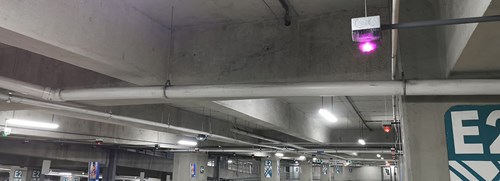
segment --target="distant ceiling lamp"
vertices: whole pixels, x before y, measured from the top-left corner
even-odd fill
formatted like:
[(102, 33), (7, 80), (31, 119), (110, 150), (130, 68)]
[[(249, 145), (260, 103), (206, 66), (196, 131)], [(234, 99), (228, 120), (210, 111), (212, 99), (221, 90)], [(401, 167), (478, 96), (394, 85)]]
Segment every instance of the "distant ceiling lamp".
[(178, 141), (179, 146), (180, 145), (187, 146), (196, 146), (198, 143), (194, 141), (188, 140), (182, 140)]
[(303, 160), (301, 161), (306, 160), (306, 157), (302, 155), (297, 159), (299, 160)]
[(31, 121), (16, 119), (9, 119), (5, 122), (9, 125), (11, 125), (23, 127), (37, 128), (46, 129), (55, 129), (59, 128), (59, 126), (58, 124), (42, 122)]
[(378, 159), (379, 158), (382, 156), (379, 154), (376, 155)]
[(354, 152), (351, 154), (354, 156), (358, 156), (358, 153)]
[(229, 160), (227, 161), (229, 164), (233, 163), (233, 160)]
[(285, 155), (282, 153), (278, 152), (274, 154), (276, 155), (275, 156), (279, 157), (283, 157)]
[(366, 143), (364, 139), (358, 139), (358, 143), (361, 145), (366, 145)]
[[(318, 113), (326, 120), (330, 122), (337, 122), (338, 120), (338, 118), (332, 113), (326, 109), (323, 108), (324, 105), (323, 97), (321, 97), (322, 101), (322, 108), (320, 109), (319, 109)], [(333, 112), (333, 97), (331, 97), (332, 110)]]
[(199, 134), (196, 138), (196, 140), (201, 141), (202, 142), (207, 140), (208, 136), (203, 134)]

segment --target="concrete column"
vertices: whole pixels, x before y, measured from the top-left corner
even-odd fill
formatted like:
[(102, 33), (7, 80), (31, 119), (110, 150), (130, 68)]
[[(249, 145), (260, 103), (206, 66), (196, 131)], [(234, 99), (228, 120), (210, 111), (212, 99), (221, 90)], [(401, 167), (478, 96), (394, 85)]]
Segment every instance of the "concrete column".
[[(331, 181), (332, 179), (332, 168), (331, 168), (329, 163), (325, 163), (321, 165), (320, 176), (320, 180), (323, 181)], [(325, 172), (324, 168), (325, 170), (326, 168), (326, 174)]]
[(115, 180), (116, 172), (117, 157), (118, 157), (116, 150), (110, 150), (108, 157), (108, 164), (104, 171), (103, 180), (108, 181), (113, 181)]
[[(12, 168), (11, 166), (9, 181), (26, 181), (28, 173), (27, 168), (23, 168), (15, 166), (13, 166)], [(20, 178), (16, 178), (16, 176), (20, 176)], [(17, 175), (16, 173), (17, 170)]]
[(213, 177), (214, 181), (219, 181), (220, 179), (220, 169), (221, 165), (220, 167), (221, 157), (219, 156), (217, 156), (214, 163), (215, 164), (214, 166), (214, 170)]
[[(208, 155), (204, 153), (175, 153), (174, 156), (173, 180), (174, 181), (207, 181), (207, 173), (200, 173), (200, 167), (204, 167), (206, 171), (208, 159)], [(194, 175), (192, 172), (193, 169)], [(194, 171), (193, 168), (191, 168), (194, 167)]]
[[(261, 159), (261, 181), (280, 181), (280, 158), (276, 157), (272, 157), (270, 158), (265, 158)], [(272, 174), (270, 174), (270, 177), (266, 177), (266, 167), (270, 167), (268, 166), (265, 166), (271, 164), (270, 166), (271, 166)]]
[(299, 177), (300, 181), (312, 181), (313, 177), (312, 163), (305, 161), (301, 162), (300, 163), (300, 170)]

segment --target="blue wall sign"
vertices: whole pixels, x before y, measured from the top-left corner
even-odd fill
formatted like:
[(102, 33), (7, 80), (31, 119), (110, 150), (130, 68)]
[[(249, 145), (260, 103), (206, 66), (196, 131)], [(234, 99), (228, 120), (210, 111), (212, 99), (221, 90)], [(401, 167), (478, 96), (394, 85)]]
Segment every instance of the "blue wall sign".
[(196, 176), (196, 163), (191, 163), (190, 166), (190, 174), (191, 178), (197, 177)]
[(98, 181), (100, 177), (100, 170), (99, 163), (97, 162), (89, 162), (88, 171), (88, 180), (91, 181)]
[(446, 140), (447, 144), (450, 175), (450, 180), (500, 180), (500, 176), (499, 172), (500, 166), (500, 140), (499, 136), (500, 132), (500, 123), (496, 124), (500, 118), (500, 105), (486, 105), (484, 106), (453, 106), (446, 112), (445, 117)]
[(264, 176), (267, 178), (271, 178), (272, 176), (272, 161), (270, 160), (265, 160), (264, 172)]

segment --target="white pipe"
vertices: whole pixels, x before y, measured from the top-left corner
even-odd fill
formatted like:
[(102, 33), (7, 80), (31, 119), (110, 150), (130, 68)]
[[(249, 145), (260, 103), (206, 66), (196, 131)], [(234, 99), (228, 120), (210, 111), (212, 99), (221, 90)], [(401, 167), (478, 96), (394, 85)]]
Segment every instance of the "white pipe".
[[(205, 152), (226, 153), (254, 153), (258, 152), (263, 153), (273, 153), (277, 151), (275, 150), (267, 150), (245, 149), (226, 149), (220, 148), (218, 149), (183, 149), (169, 150), (169, 152)], [(377, 154), (391, 154), (390, 150), (377, 149), (379, 150), (368, 150), (364, 149), (356, 150), (348, 150), (328, 149), (320, 149), (326, 153), (339, 153), (352, 155), (352, 153), (356, 153)], [(281, 151), (279, 152), (298, 153), (309, 153), (313, 154), (317, 153), (317, 150), (299, 151), (292, 151), (288, 150), (290, 151)]]
[(172, 130), (195, 135), (200, 134), (208, 135), (211, 139), (229, 143), (248, 145), (279, 150), (284, 150), (278, 147), (253, 143), (223, 136), (197, 130), (169, 125), (141, 119), (123, 116), (87, 109), (79, 108), (63, 105), (56, 104), (25, 98), (4, 94), (0, 94), (0, 100), (6, 101), (10, 101), (12, 103), (16, 103), (34, 106), (65, 111), (78, 114), (82, 114), (90, 116), (94, 116), (109, 119), (122, 121), (122, 125), (133, 124), (137, 124), (150, 129), (155, 130), (161, 128)]
[(402, 95), (416, 96), (429, 95), (500, 95), (500, 79), (473, 79), (451, 80), (410, 80), (406, 82), (402, 81), (361, 81), (339, 82), (324, 82), (290, 83), (242, 84), (220, 85), (182, 86), (169, 86), (165, 90), (163, 86), (139, 87), (103, 88), (79, 89), (53, 91), (54, 89), (11, 79), (0, 76), (0, 88), (23, 93), (23, 94), (37, 97), (48, 100), (57, 101), (111, 100), (157, 99), (198, 99), (202, 98), (221, 99), (232, 99), (255, 98), (310, 96), (379, 96)]

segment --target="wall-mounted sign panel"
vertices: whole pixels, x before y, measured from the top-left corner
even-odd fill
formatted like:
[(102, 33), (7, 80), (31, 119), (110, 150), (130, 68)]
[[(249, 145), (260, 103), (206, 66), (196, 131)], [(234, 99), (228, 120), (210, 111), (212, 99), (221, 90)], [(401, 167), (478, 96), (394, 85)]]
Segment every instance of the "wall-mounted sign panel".
[(100, 167), (98, 162), (89, 162), (88, 169), (88, 180), (91, 181), (99, 181), (100, 175)]
[(265, 178), (271, 178), (272, 176), (272, 161), (270, 160), (265, 160), (264, 170), (264, 174)]
[(455, 106), (450, 108), (445, 115), (445, 124), (450, 176), (450, 180), (454, 181), (467, 180), (500, 180), (500, 176), (499, 172), (500, 166), (500, 126), (500, 105), (485, 105), (483, 106)]

